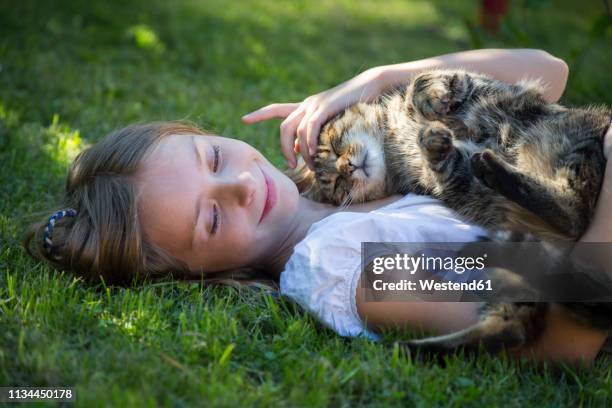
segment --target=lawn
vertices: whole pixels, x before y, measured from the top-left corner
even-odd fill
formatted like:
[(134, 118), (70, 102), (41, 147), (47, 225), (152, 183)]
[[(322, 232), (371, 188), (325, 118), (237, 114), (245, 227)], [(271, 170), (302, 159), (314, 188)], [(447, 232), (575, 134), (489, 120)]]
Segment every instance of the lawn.
[(60, 275), (28, 259), (18, 243), (27, 224), (40, 211), (48, 215), (57, 208), (68, 164), (77, 152), (113, 129), (134, 121), (188, 119), (216, 133), (249, 141), (280, 167), (283, 163), (278, 144), (278, 122), (246, 127), (239, 120), (248, 111), (273, 101), (296, 101), (334, 85), (367, 68), (478, 47), (539, 47), (568, 61), (571, 75), (564, 101), (569, 104), (612, 104), (612, 30), (602, 1), (515, 1), (499, 36), (486, 35), (473, 25), (478, 1), (281, 1), (163, 0), (52, 1), (0, 0), (0, 385), (76, 387), (77, 406), (311, 406), (315, 405), (462, 406), (612, 406), (612, 357), (600, 357), (593, 367), (552, 369), (500, 358), (453, 356), (444, 366), (412, 361), (389, 346), (393, 339), (408, 336), (407, 332), (386, 333), (384, 343), (339, 338), (290, 303), (261, 293), (170, 282), (127, 289), (87, 286), (72, 276)]

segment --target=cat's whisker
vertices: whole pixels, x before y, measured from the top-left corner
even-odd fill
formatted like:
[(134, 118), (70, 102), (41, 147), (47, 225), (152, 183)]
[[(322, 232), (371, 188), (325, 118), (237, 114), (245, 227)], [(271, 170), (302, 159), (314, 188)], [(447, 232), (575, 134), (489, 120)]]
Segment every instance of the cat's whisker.
[(354, 180), (354, 182), (350, 192), (351, 199), (351, 203), (352, 202), (356, 201), (355, 200), (357, 196), (358, 198), (357, 202), (362, 203), (366, 201), (365, 190), (366, 184), (367, 184), (365, 180), (361, 180), (357, 179), (358, 180)]
[(353, 199), (353, 197), (351, 191), (349, 191), (347, 195), (343, 201), (340, 206), (340, 209), (345, 209), (352, 203)]
[(341, 211), (342, 210), (348, 207), (350, 204), (352, 200), (350, 193), (345, 197), (345, 198), (341, 204), (340, 207)]

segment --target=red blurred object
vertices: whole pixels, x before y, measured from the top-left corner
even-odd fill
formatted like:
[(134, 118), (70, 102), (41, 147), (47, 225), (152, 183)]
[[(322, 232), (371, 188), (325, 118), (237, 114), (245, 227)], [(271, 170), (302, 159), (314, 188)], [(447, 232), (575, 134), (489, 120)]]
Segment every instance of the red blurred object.
[(480, 15), (480, 24), (489, 33), (495, 34), (499, 32), (501, 20), (507, 12), (508, 6), (508, 0), (481, 0)]

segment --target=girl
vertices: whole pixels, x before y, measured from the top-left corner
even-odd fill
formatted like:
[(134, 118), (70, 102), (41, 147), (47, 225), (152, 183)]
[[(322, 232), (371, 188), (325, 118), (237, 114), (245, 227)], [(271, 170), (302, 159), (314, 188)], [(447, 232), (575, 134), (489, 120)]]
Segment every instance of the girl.
[[(374, 335), (375, 330), (402, 324), (439, 332), (454, 331), (476, 322), (478, 303), (366, 302), (359, 284), (360, 241), (470, 241), (483, 231), (465, 223), (436, 200), (412, 194), (341, 208), (313, 202), (299, 195), (296, 185), (256, 150), (245, 142), (207, 134), (187, 125), (172, 123), (133, 125), (110, 134), (75, 158), (68, 175), (63, 210), (32, 227), (24, 243), (32, 255), (60, 269), (69, 269), (93, 282), (102, 277), (109, 283), (126, 285), (144, 278), (174, 277), (217, 281), (272, 280), (280, 283), (280, 290), (342, 336)], [(541, 77), (550, 87), (546, 97), (555, 101), (563, 91), (568, 72), (565, 63), (539, 50), (483, 50), (443, 56), (394, 66), (374, 68), (330, 90), (306, 99), (302, 104), (274, 104), (244, 117), (247, 124), (275, 117), (286, 118), (281, 127), (281, 146), (291, 168), (296, 164), (291, 148), (295, 146), (309, 163), (321, 123), (358, 99), (370, 100), (385, 89), (426, 68), (459, 66), (484, 72), (512, 83), (525, 76)], [(556, 308), (550, 313), (544, 338), (528, 350), (519, 350), (541, 360), (571, 361), (594, 359), (606, 335), (580, 326)], [(612, 193), (604, 187), (594, 222), (583, 240), (609, 241), (611, 231), (603, 215), (612, 204)]]

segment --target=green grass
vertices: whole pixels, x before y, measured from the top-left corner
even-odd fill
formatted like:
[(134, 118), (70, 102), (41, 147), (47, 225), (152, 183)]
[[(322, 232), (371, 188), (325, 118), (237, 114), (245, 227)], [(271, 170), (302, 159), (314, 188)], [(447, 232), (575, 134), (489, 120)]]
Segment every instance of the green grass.
[[(477, 406), (595, 406), (612, 404), (611, 357), (601, 357), (592, 368), (550, 370), (500, 358), (450, 358), (446, 367), (414, 362), (384, 345), (360, 339), (342, 339), (287, 302), (273, 300), (266, 295), (181, 283), (125, 289), (90, 288), (72, 277), (57, 274), (27, 258), (18, 243), (32, 212), (56, 210), (67, 166), (74, 154), (112, 129), (134, 121), (186, 118), (218, 133), (247, 140), (279, 166), (283, 164), (278, 144), (278, 122), (245, 127), (238, 119), (248, 111), (274, 101), (295, 101), (336, 84), (369, 67), (477, 47), (540, 47), (568, 61), (572, 73), (564, 101), (575, 104), (612, 103), (610, 68), (612, 35), (605, 23), (603, 2), (518, 1), (498, 38), (489, 37), (472, 28), (477, 1), (333, 1), (305, 2), (195, 0), (173, 1), (0, 1), (0, 385), (44, 386), (59, 385), (76, 387), (78, 406), (146, 406), (252, 405), (299, 406), (322, 405)], [(407, 335), (399, 332), (386, 335), (387, 340)]]

